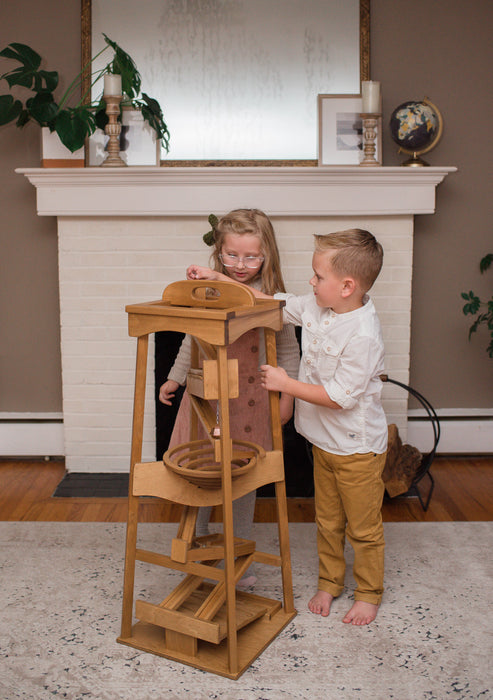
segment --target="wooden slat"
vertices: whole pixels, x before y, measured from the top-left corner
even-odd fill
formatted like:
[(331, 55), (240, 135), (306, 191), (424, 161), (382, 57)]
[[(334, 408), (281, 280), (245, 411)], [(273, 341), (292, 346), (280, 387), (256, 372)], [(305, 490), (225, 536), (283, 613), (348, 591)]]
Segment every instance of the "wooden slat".
[(217, 644), (220, 642), (220, 632), (219, 625), (213, 622), (198, 620), (178, 612), (165, 609), (142, 600), (136, 600), (135, 613), (137, 619), (164, 627), (186, 635), (192, 636)]
[(203, 307), (216, 309), (226, 309), (238, 306), (255, 306), (255, 297), (252, 291), (246, 286), (235, 282), (213, 281), (209, 280), (203, 281), (182, 280), (169, 284), (165, 289), (162, 296), (163, 302), (172, 306)]
[[(213, 360), (204, 360), (202, 369), (190, 369), (187, 376), (187, 389), (190, 394), (205, 400), (218, 400), (218, 394), (217, 362)], [(238, 359), (229, 359), (228, 364), (229, 398), (238, 398), (239, 394), (238, 363)]]

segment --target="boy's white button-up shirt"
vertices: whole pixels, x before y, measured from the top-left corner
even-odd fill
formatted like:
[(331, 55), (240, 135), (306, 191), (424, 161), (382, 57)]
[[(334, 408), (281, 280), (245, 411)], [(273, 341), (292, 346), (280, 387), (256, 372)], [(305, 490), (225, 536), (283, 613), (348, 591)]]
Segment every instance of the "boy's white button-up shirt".
[(313, 444), (328, 452), (340, 455), (374, 452), (380, 454), (387, 450), (387, 420), (381, 404), (382, 382), (378, 376), (384, 372), (384, 347), (380, 324), (373, 302), (366, 295), (363, 307), (351, 312), (337, 314), (329, 308), (319, 307), (313, 294), (302, 296), (278, 293), (275, 298), (285, 300), (284, 322), (302, 326), (302, 355), (298, 377), (300, 381), (323, 386), (331, 399), (339, 405), (342, 409), (333, 409), (296, 399), (295, 424), (297, 431)]

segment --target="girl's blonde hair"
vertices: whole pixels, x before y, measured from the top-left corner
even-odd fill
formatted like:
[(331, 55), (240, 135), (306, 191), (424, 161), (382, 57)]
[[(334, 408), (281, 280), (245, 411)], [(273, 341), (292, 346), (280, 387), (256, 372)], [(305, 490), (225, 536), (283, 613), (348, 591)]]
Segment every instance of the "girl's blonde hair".
[(371, 233), (365, 230), (357, 229), (351, 229), (323, 235), (315, 234), (315, 252), (323, 253), (329, 251), (334, 251), (331, 260), (332, 269), (341, 276), (348, 275), (354, 278), (360, 285), (363, 291), (367, 292), (371, 287), (379, 274), (383, 263), (383, 249), (381, 245)]
[(223, 247), (224, 239), (227, 234), (248, 234), (257, 236), (260, 241), (261, 254), (265, 259), (255, 279), (260, 278), (261, 282), (261, 291), (272, 296), (275, 292), (285, 292), (285, 287), (281, 269), (279, 252), (272, 224), (265, 213), (256, 209), (238, 209), (230, 212), (220, 219), (214, 231), (214, 247), (211, 257), (211, 266), (217, 271), (228, 274), (219, 257)]

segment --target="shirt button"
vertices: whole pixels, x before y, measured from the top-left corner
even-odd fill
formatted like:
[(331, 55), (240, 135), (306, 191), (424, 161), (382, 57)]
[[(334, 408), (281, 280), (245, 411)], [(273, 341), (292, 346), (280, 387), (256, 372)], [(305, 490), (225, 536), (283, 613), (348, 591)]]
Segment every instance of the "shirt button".
[(248, 401), (248, 405), (250, 406), (254, 406), (255, 404), (255, 400), (251, 399)]
[(258, 352), (258, 347), (255, 345), (254, 344), (251, 348), (251, 352), (254, 353)]
[(350, 390), (346, 390), (346, 394), (349, 395), (350, 395), (351, 391), (350, 393)]
[(250, 433), (252, 430), (251, 426), (250, 425), (246, 425), (244, 428), (244, 430), (246, 433)]
[(311, 363), (311, 359), (307, 359), (306, 362), (309, 366)]
[(308, 322), (307, 325), (307, 327), (311, 327), (311, 322)]
[(329, 320), (325, 320), (324, 324), (327, 325), (329, 325), (330, 321), (329, 323)]
[(313, 344), (317, 344), (317, 339), (314, 339), (313, 342)]
[(249, 378), (248, 376), (248, 383), (251, 384), (255, 382), (255, 378), (254, 376), (250, 376)]

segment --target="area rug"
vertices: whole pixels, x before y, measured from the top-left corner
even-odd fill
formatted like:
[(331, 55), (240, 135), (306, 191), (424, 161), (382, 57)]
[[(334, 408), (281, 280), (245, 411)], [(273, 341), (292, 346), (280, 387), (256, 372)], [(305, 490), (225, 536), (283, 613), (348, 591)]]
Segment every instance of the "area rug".
[[(92, 698), (104, 700), (193, 699), (278, 700), (299, 699), (360, 700), (437, 700), (493, 697), (491, 630), (493, 626), (491, 612), (493, 524), (489, 523), (386, 523), (386, 593), (376, 622), (364, 628), (343, 624), (341, 619), (352, 603), (353, 581), (349, 566), (346, 588), (327, 619), (310, 614), (306, 604), (316, 585), (317, 561), (314, 524), (290, 524), (296, 616), (236, 682), (118, 644), (116, 640), (120, 626), (125, 524), (4, 522), (0, 524), (1, 560), (0, 581), (3, 604), (0, 619), (0, 695), (1, 699)], [(139, 597), (156, 603), (179, 582), (181, 574), (146, 564), (138, 564), (135, 589)], [(139, 526), (139, 546), (168, 551), (177, 524), (143, 524)], [(254, 591), (272, 598), (281, 595), (278, 569), (257, 565), (258, 583)], [(260, 550), (275, 551), (277, 533), (276, 524), (256, 524), (254, 534)]]

